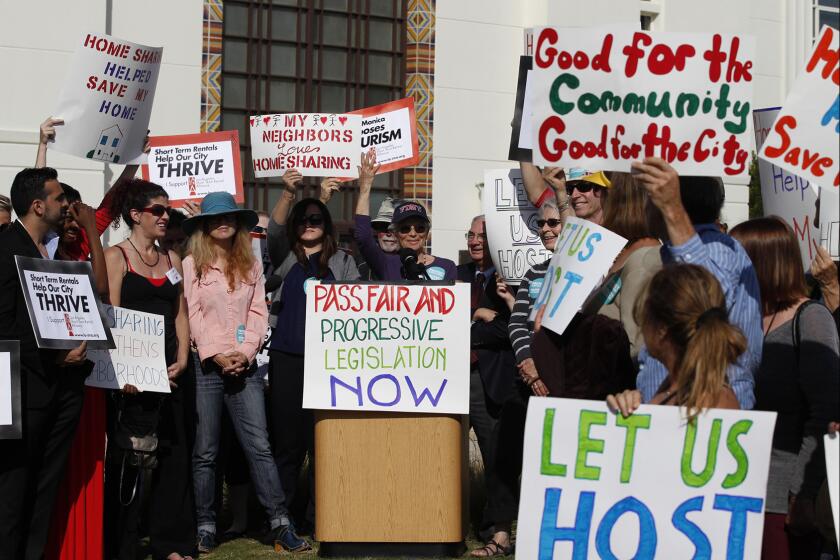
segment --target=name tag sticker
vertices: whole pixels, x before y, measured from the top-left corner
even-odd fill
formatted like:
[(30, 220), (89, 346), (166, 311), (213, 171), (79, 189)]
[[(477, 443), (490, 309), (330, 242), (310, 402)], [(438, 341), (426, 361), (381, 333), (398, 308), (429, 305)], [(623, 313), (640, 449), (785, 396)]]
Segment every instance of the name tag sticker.
[(166, 276), (170, 281), (173, 285), (177, 285), (178, 283), (182, 281), (182, 276), (174, 266), (166, 272)]

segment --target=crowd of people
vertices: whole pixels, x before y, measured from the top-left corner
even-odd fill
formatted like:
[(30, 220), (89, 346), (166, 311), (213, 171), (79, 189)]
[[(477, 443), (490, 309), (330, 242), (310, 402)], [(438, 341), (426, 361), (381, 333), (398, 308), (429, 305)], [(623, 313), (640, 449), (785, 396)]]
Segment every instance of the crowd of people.
[[(470, 422), (482, 456), (486, 506), (472, 527), (485, 544), (470, 552), (473, 557), (503, 556), (513, 552), (526, 411), (529, 399), (547, 396), (604, 400), (617, 414), (630, 415), (643, 403), (683, 407), (690, 422), (705, 408), (754, 409), (778, 412), (770, 459), (764, 533), (763, 558), (817, 558), (837, 551), (827, 500), (822, 435), (840, 421), (840, 288), (836, 264), (821, 247), (806, 276), (793, 230), (777, 217), (758, 218), (737, 225), (728, 235), (719, 220), (725, 193), (719, 177), (682, 177), (662, 159), (648, 158), (633, 165), (633, 173), (520, 166), (527, 196), (538, 209), (536, 234), (551, 253), (568, 216), (592, 221), (627, 239), (626, 246), (562, 335), (541, 327), (541, 312), (530, 320), (549, 262), (538, 263), (513, 287), (494, 268), (483, 215), (464, 221), (467, 262), (460, 265), (429, 252), (431, 223), (426, 208), (419, 201), (387, 199), (371, 218), (371, 187), (379, 168), (373, 150), (362, 154), (353, 229), (356, 252), (342, 248), (326, 203), (341, 186), (333, 177), (321, 182), (319, 199), (301, 197), (302, 175), (293, 169), (283, 174), (283, 192), (270, 215), (239, 208), (231, 195), (218, 191), (178, 212), (161, 186), (135, 178), (136, 166), (128, 166), (95, 210), (45, 162), (56, 121), (49, 119), (43, 124), (35, 168), (20, 170), (0, 208), (0, 339), (20, 340), (24, 438), (0, 441), (0, 558), (134, 558), (141, 538), (147, 535), (153, 558), (181, 559), (212, 551), (220, 541), (241, 536), (246, 531), (249, 484), (264, 512), (265, 544), (291, 552), (310, 552), (315, 511), (310, 467), (309, 495), (298, 496), (304, 464), (314, 460), (313, 411), (302, 408), (307, 284), (313, 281), (458, 281), (471, 285), (470, 375)], [(92, 367), (85, 344), (68, 351), (38, 349), (15, 268), (14, 255), (90, 262), (100, 298), (111, 305), (163, 316), (170, 393), (86, 388), (83, 383)], [(221, 535), (217, 526), (222, 480), (226, 480), (234, 523)], [(99, 237), (113, 223), (127, 226), (128, 238), (104, 249)]]

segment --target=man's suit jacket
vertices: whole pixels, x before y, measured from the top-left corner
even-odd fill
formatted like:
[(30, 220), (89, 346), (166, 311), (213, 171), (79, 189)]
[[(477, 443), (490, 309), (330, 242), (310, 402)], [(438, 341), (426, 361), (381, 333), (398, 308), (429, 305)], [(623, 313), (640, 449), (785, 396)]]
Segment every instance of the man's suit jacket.
[[(477, 352), (478, 359), (478, 371), (483, 383), (486, 395), (496, 404), (503, 404), (515, 391), (516, 365), (508, 333), (508, 326), (510, 311), (505, 303), (496, 293), (497, 282), (494, 275), (486, 282), (484, 291), (478, 306), (492, 309), (498, 313), (492, 322), (476, 321), (471, 326), (471, 349)], [(476, 274), (475, 262), (457, 266), (458, 280), (472, 284)]]
[(16, 340), (20, 341), (22, 405), (27, 408), (41, 408), (47, 406), (52, 399), (62, 370), (55, 362), (59, 351), (38, 349), (32, 324), (28, 314), (14, 259), (15, 255), (38, 258), (42, 256), (26, 230), (18, 220), (0, 234), (0, 340)]

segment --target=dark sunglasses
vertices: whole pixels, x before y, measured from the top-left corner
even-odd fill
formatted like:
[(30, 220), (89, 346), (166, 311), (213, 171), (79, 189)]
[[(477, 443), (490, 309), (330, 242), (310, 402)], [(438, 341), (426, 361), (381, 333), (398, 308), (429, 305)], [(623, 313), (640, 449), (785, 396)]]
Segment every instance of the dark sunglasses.
[(536, 222), (538, 228), (543, 228), (547, 224), (550, 228), (554, 228), (562, 224), (562, 220), (558, 219), (538, 219)]
[(299, 219), (298, 225), (304, 226), (309, 225), (314, 226), (318, 226), (323, 225), (324, 221), (324, 217), (319, 214), (311, 214), (313, 215), (304, 216)]
[(151, 214), (156, 217), (161, 217), (165, 214), (169, 215), (172, 211), (171, 207), (158, 204), (157, 204), (141, 209), (142, 212)]
[(265, 233), (266, 231), (267, 230), (263, 227), (258, 225), (256, 226), (254, 226), (251, 231), (254, 233)]
[(428, 228), (425, 224), (419, 224), (415, 225), (403, 225), (398, 228), (399, 233), (404, 234), (408, 234), (412, 229), (418, 234), (425, 234)]
[(568, 195), (571, 196), (574, 190), (577, 189), (581, 193), (585, 193), (590, 192), (593, 188), (597, 186), (587, 181), (577, 181), (573, 183), (567, 183), (565, 187)]

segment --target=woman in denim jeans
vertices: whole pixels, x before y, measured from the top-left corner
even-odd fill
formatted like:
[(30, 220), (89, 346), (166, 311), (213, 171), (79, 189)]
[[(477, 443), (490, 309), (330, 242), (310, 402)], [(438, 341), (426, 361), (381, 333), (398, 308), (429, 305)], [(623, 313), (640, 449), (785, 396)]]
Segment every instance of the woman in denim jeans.
[(185, 221), (182, 227), (189, 236), (189, 255), (184, 261), (184, 288), (192, 337), (196, 350), (195, 358), (197, 413), (196, 443), (193, 452), (193, 467), (198, 529), (198, 547), (200, 552), (209, 552), (216, 546), (215, 505), (215, 475), (223, 404), (227, 407), (237, 437), (245, 454), (256, 493), (267, 514), (271, 531), (269, 540), (287, 550), (294, 552), (310, 550), (309, 544), (297, 535), (288, 515), (287, 505), (268, 441), (262, 379), (256, 375), (255, 359), (267, 330), (267, 314), (262, 266), (254, 257), (251, 246), (250, 231), (257, 222), (256, 212), (238, 209), (231, 194), (219, 192), (207, 195), (202, 202), (200, 214)]

